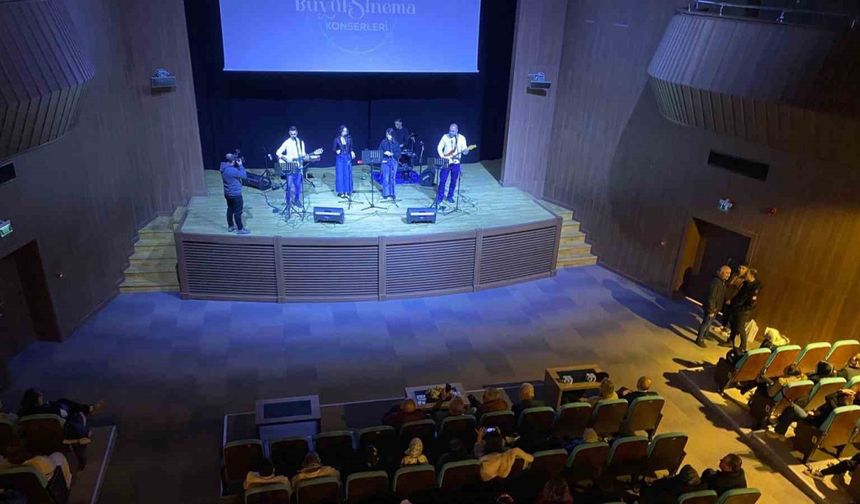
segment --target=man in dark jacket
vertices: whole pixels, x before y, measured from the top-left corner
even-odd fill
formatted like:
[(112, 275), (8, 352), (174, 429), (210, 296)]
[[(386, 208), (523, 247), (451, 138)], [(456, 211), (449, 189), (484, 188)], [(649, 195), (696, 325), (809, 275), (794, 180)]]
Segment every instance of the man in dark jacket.
[(695, 469), (688, 464), (682, 467), (675, 476), (669, 476), (659, 479), (648, 485), (643, 486), (640, 492), (640, 501), (647, 504), (673, 504), (677, 503), (678, 497), (683, 494), (702, 490), (706, 489), (699, 475)]
[(696, 343), (701, 347), (705, 347), (704, 339), (715, 320), (717, 314), (724, 305), (726, 292), (726, 283), (731, 273), (731, 268), (724, 264), (718, 271), (710, 284), (707, 297), (703, 306), (703, 319), (698, 332)]
[(237, 154), (227, 154), (227, 162), (221, 163), (220, 170), (222, 177), (224, 195), (227, 205), (227, 211), (226, 215), (229, 232), (237, 231), (237, 234), (248, 234), (251, 232), (243, 226), (242, 218), (243, 208), (242, 185), (242, 179), (247, 179), (247, 173), (243, 164), (243, 159)]
[(812, 411), (807, 411), (798, 404), (793, 403), (782, 412), (778, 418), (773, 431), (782, 436), (786, 434), (787, 430), (794, 422), (803, 421), (816, 428), (820, 428), (833, 411), (838, 407), (852, 405), (856, 395), (854, 391), (850, 389), (842, 389), (827, 396), (824, 404)]
[(757, 270), (751, 268), (748, 270), (743, 284), (738, 292), (731, 301), (731, 314), (729, 319), (730, 323), (730, 333), (729, 340), (734, 348), (736, 336), (740, 337), (739, 347), (745, 352), (747, 345), (747, 338), (746, 325), (751, 319), (754, 311), (757, 305), (761, 285), (757, 278)]
[(718, 496), (729, 490), (742, 488), (746, 488), (747, 484), (742, 466), (742, 460), (738, 455), (730, 453), (723, 457), (720, 461), (718, 470), (710, 469), (706, 469), (701, 478), (704, 484), (711, 490), (715, 491)]

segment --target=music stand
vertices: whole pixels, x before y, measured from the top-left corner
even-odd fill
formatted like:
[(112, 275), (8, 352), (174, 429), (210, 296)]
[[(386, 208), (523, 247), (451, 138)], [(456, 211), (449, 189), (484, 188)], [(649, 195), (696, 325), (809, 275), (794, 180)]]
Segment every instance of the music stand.
[[(286, 221), (289, 221), (292, 215), (292, 204), (293, 198), (291, 197), (290, 178), (291, 177), (298, 173), (303, 177), (303, 163), (300, 161), (284, 161), (284, 173), (286, 177), (286, 183), (284, 184), (285, 190), (285, 201), (286, 207), (284, 211)], [(302, 215), (301, 219), (304, 220), (306, 213), (304, 207), (301, 211)]]
[(383, 151), (379, 150), (370, 150), (366, 149), (361, 152), (361, 160), (368, 168), (368, 175), (371, 188), (371, 199), (368, 206), (360, 210), (362, 211), (372, 209), (387, 209), (387, 207), (379, 206), (375, 204), (375, 190), (373, 187), (373, 178), (372, 171), (375, 164), (381, 165), (383, 158)]

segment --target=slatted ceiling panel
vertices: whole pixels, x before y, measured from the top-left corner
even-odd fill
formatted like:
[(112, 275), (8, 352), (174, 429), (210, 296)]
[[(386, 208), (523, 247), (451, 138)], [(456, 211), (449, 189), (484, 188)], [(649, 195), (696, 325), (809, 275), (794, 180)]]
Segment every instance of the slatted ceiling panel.
[(361, 296), (377, 296), (379, 292), (379, 254), (377, 245), (363, 246), (338, 246), (334, 247), (316, 246), (303, 246), (283, 245), (281, 249), (285, 293), (287, 297), (318, 297), (323, 298)]
[(0, 2), (0, 140), (0, 159), (25, 151), (58, 138), (70, 129), (75, 118), (82, 87), (95, 76), (93, 67), (79, 49), (72, 22), (60, 0), (27, 0), (16, 2)]
[(390, 244), (385, 246), (385, 276), (386, 294), (408, 294), (444, 290), (452, 290), (472, 287), (474, 279), (475, 253), (476, 243), (475, 238), (456, 240), (407, 244)]
[(556, 227), (548, 227), (539, 229), (492, 236), (485, 236), (482, 240), (479, 283), (483, 285), (497, 282), (513, 280), (551, 272), (552, 268), (552, 263), (556, 253)]
[(184, 241), (182, 245), (183, 258), (187, 273), (187, 292), (193, 294), (216, 294), (269, 297), (273, 299), (277, 298), (276, 266), (275, 265), (274, 244), (231, 244), (190, 241)]

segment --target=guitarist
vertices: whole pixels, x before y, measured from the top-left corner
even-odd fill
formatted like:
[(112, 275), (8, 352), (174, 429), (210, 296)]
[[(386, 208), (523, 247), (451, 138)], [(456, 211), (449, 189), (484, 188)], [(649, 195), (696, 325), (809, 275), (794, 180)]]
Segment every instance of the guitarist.
[[(278, 159), (287, 163), (303, 163), (313, 157), (306, 153), (304, 141), (299, 138), (297, 129), (294, 125), (289, 128), (289, 138), (287, 138), (276, 152)], [(291, 200), (291, 194), (293, 204), (302, 208), (302, 197), (304, 170), (303, 168), (288, 170), (287, 176), (287, 183), (285, 187), (285, 196), (286, 204), (290, 206)], [(321, 150), (314, 151), (313, 155), (317, 156), (321, 154)]]
[(449, 163), (448, 167), (441, 170), (439, 177), (439, 182), (435, 204), (437, 205), (441, 203), (445, 194), (445, 186), (449, 176), (451, 180), (447, 195), (446, 201), (453, 204), (457, 182), (460, 176), (461, 168), (460, 162), (462, 157), (470, 152), (471, 148), (468, 145), (465, 137), (459, 133), (458, 124), (452, 123), (449, 127), (449, 132), (440, 139), (437, 148), (437, 152), (440, 158), (448, 159)]

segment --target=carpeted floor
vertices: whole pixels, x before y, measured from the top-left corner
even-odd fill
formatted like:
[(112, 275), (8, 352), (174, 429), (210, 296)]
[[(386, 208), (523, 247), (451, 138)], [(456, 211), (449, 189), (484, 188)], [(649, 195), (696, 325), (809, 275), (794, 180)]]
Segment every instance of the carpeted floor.
[(700, 469), (715, 465), (722, 454), (730, 450), (744, 454), (750, 484), (766, 492), (761, 502), (807, 502), (803, 495), (751, 456), (749, 450), (674, 379), (677, 370), (691, 362), (714, 359), (725, 351), (713, 345), (704, 351), (691, 343), (698, 320), (695, 307), (665, 299), (597, 266), (562, 270), (554, 278), (476, 293), (399, 301), (321, 304), (278, 304), (184, 301), (171, 294), (135, 294), (118, 296), (63, 344), (36, 343), (9, 363), (13, 385), (0, 396), (6, 405), (16, 405), (24, 388), (38, 385), (51, 397), (66, 396), (87, 401), (104, 398), (108, 404), (97, 423), (117, 423), (119, 432), (117, 448), (108, 470), (101, 503), (211, 503), (217, 499), (222, 415), (250, 410), (255, 399), (319, 393), (323, 404), (400, 396), (406, 386), (458, 380), (470, 389), (491, 383), (542, 380), (544, 367), (587, 362), (599, 363), (619, 385), (631, 386), (640, 374), (650, 374), (667, 400), (661, 431), (682, 430), (691, 434), (688, 461)]

